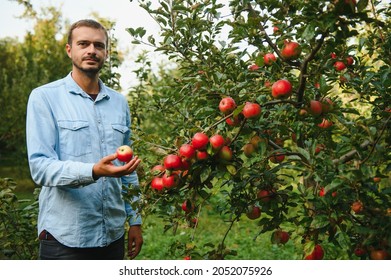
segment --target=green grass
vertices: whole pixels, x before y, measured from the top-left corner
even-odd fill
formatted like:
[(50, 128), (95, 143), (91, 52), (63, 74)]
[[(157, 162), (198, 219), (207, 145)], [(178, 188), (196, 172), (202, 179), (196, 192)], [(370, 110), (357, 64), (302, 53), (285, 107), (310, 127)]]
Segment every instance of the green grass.
[[(186, 226), (179, 227), (174, 235), (172, 229), (164, 233), (164, 221), (160, 218), (151, 216), (144, 219), (143, 229), (144, 243), (142, 251), (137, 259), (167, 260), (174, 259), (183, 259), (185, 255), (190, 255), (194, 259), (205, 259), (204, 254), (209, 251), (216, 249), (217, 244), (221, 243), (230, 224), (221, 220), (217, 214), (210, 214), (210, 212), (199, 218), (198, 226), (195, 230)], [(302, 259), (297, 253), (298, 251), (292, 239), (284, 245), (280, 245), (272, 244), (270, 237), (271, 233), (262, 234), (258, 236), (259, 227), (257, 225), (257, 220), (250, 220), (245, 217), (234, 224), (225, 241), (226, 248), (232, 250), (236, 251), (236, 255), (229, 255), (224, 258), (228, 260), (270, 260), (272, 259), (283, 260)], [(207, 246), (205, 244), (213, 244), (215, 248)]]

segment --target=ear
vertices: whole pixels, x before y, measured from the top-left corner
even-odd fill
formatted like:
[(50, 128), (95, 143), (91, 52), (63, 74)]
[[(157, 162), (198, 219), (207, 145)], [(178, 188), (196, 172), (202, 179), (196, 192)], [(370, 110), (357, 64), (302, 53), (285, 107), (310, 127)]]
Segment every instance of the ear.
[(72, 58), (71, 53), (71, 46), (68, 44), (66, 44), (66, 51), (69, 58)]

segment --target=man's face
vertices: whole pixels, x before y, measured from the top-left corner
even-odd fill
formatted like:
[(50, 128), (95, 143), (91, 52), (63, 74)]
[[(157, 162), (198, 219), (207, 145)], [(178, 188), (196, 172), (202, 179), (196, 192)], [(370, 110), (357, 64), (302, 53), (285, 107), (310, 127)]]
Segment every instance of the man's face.
[(72, 45), (66, 44), (67, 55), (71, 58), (74, 67), (87, 74), (95, 74), (99, 72), (103, 65), (107, 57), (107, 52), (106, 39), (105, 34), (103, 30), (87, 27), (79, 27), (74, 29), (72, 35)]

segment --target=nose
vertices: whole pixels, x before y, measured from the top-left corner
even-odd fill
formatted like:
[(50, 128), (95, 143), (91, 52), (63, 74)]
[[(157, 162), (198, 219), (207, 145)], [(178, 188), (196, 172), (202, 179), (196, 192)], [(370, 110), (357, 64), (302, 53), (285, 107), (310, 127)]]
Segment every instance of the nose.
[(96, 53), (96, 49), (94, 44), (92, 43), (90, 44), (89, 45), (87, 50), (89, 54), (90, 52), (90, 54), (93, 53), (93, 54)]

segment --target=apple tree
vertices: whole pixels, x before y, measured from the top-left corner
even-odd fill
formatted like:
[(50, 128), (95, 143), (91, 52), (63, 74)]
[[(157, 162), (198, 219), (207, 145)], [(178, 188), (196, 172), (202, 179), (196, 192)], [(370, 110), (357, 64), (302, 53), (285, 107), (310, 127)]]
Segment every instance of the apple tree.
[[(176, 65), (176, 69), (161, 69), (156, 76), (145, 53), (139, 57), (140, 68), (136, 71), (141, 83), (130, 92), (130, 104), (134, 113), (135, 147), (146, 159), (143, 174), (143, 208), (146, 213), (156, 212), (167, 221), (167, 228), (175, 229), (185, 223), (195, 228), (206, 205), (212, 204), (223, 220), (232, 225), (246, 217), (254, 219), (260, 234), (273, 231), (273, 241), (284, 245), (289, 237), (296, 245), (303, 259), (386, 259), (391, 255), (391, 178), (390, 129), (391, 107), (391, 69), (390, 6), (375, 0), (294, 1), (214, 0), (162, 0), (156, 5), (140, 0), (139, 4), (155, 19), (161, 29), (159, 37), (149, 36), (142, 27), (128, 28), (134, 43), (150, 45)], [(213, 248), (196, 248), (190, 255), (202, 258), (221, 259), (234, 252), (224, 244), (230, 229)]]

